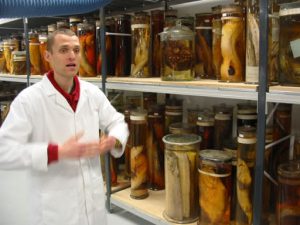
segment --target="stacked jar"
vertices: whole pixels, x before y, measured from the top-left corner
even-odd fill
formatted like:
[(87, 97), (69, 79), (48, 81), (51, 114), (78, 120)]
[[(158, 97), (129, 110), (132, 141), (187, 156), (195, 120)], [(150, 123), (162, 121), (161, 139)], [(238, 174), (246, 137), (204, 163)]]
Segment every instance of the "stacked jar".
[(197, 125), (198, 129), (198, 135), (201, 136), (202, 140), (201, 143), (201, 148), (199, 149), (210, 149), (214, 147), (214, 114), (210, 111), (207, 110), (200, 112), (198, 115)]

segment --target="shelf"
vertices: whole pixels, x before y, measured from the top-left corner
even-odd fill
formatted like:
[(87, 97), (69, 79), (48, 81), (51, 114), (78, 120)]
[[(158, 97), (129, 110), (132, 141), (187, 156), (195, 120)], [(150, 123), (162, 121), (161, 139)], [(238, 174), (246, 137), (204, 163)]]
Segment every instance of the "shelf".
[[(165, 191), (153, 191), (149, 190), (149, 197), (143, 200), (138, 200), (130, 198), (130, 188), (126, 189), (118, 192), (111, 195), (111, 203), (128, 211), (140, 217), (157, 225), (172, 225), (176, 223), (167, 222), (164, 218), (162, 214), (165, 208)], [(197, 222), (186, 224), (189, 225), (196, 225)]]

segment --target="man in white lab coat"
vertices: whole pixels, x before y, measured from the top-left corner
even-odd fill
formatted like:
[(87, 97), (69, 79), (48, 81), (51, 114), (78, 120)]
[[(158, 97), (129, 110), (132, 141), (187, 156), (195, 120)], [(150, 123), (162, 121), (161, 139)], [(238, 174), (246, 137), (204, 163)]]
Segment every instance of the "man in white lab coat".
[[(30, 201), (28, 205), (30, 213), (30, 224), (35, 225), (106, 225), (106, 218), (103, 182), (100, 166), (99, 155), (110, 150), (115, 157), (121, 157), (128, 137), (128, 128), (123, 116), (114, 109), (104, 94), (94, 85), (77, 78), (81, 57), (79, 39), (71, 30), (63, 29), (51, 34), (48, 39), (48, 47), (45, 57), (53, 69), (43, 77), (41, 81), (27, 88), (20, 93), (11, 104), (10, 111), (0, 130), (0, 169), (30, 169)], [(99, 130), (106, 130), (108, 135), (99, 140)]]

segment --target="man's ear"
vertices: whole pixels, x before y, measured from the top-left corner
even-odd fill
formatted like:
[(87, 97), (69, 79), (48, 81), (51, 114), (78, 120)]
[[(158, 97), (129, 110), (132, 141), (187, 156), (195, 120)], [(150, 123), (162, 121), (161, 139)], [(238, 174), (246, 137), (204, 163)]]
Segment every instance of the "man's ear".
[(46, 60), (46, 61), (50, 62), (50, 52), (49, 51), (45, 51), (44, 54), (44, 56), (43, 56)]

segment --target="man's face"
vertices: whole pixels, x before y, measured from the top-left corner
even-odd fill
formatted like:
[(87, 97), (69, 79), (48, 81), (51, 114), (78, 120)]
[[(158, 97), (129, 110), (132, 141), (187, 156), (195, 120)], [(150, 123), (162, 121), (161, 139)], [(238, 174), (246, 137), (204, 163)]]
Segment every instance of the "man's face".
[(73, 78), (77, 73), (79, 69), (80, 63), (80, 45), (79, 40), (77, 36), (70, 36), (62, 34), (57, 34), (54, 39), (54, 42), (52, 47), (52, 51), (47, 51), (46, 54), (46, 59), (50, 64), (53, 69), (55, 75), (60, 76), (67, 78)]

